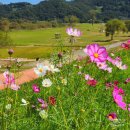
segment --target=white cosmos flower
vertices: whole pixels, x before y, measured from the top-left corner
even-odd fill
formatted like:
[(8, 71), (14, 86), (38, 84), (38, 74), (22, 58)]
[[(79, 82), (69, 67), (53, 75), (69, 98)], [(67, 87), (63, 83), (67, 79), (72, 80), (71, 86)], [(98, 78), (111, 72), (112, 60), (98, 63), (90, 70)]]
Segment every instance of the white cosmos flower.
[(122, 65), (122, 61), (116, 61), (115, 64), (119, 69), (123, 70), (127, 69), (127, 66), (126, 65)]
[(112, 68), (111, 67), (107, 67), (106, 70), (110, 73), (112, 73)]
[(39, 65), (38, 63), (36, 68), (34, 68), (34, 72), (40, 77), (45, 75), (47, 70), (49, 70), (48, 66), (44, 66), (44, 65), (39, 63)]
[(48, 117), (48, 113), (44, 110), (41, 110), (39, 113), (39, 114), (42, 119), (46, 119)]
[(61, 81), (63, 85), (67, 85), (67, 79), (62, 79)]
[(21, 102), (22, 100), (22, 104), (21, 105), (25, 106), (29, 104), (29, 102), (28, 102), (24, 99), (22, 98)]
[(8, 104), (4, 107), (8, 110), (12, 109), (11, 108), (11, 104)]
[(59, 68), (55, 68), (55, 66), (54, 65), (50, 65), (49, 69), (52, 73), (59, 72), (60, 72)]
[(52, 84), (51, 80), (49, 79), (44, 79), (42, 83), (43, 87), (50, 87)]

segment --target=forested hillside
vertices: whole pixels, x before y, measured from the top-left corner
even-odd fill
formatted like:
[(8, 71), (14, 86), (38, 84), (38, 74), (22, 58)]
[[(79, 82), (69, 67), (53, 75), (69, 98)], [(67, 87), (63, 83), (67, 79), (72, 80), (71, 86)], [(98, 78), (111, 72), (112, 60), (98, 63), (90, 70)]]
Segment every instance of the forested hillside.
[(80, 20), (80, 22), (87, 22), (91, 20), (100, 21), (106, 21), (113, 18), (125, 19), (129, 19), (130, 17), (130, 0), (75, 0), (71, 1), (59, 0), (45, 0), (36, 5), (31, 5), (33, 4), (23, 2), (21, 3), (12, 3), (7, 5), (3, 4), (0, 4), (0, 18), (7, 18), (11, 20), (21, 19), (25, 19), (35, 21), (40, 20), (38, 21), (51, 20), (57, 19), (63, 21), (64, 21), (65, 16), (69, 16), (72, 15), (77, 16)]

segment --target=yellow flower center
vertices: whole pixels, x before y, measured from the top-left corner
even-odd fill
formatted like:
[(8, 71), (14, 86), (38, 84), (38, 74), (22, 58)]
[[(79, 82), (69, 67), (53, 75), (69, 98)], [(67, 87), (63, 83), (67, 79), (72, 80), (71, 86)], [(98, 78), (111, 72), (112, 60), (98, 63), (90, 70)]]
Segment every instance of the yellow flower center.
[(39, 71), (40, 72), (42, 73), (43, 71), (44, 70), (40, 68)]
[(113, 119), (113, 117), (111, 116), (109, 116), (109, 119)]
[(97, 58), (99, 57), (98, 53), (94, 53), (94, 57)]

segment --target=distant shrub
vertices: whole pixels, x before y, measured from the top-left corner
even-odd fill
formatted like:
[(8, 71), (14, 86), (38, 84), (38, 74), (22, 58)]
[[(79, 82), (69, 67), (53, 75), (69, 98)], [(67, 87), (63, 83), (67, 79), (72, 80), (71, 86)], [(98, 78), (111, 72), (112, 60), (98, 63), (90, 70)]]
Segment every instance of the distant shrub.
[(7, 34), (8, 33), (0, 32), (0, 46), (7, 46), (12, 44), (12, 40), (11, 39)]
[(43, 28), (47, 28), (58, 27), (64, 26), (64, 24), (62, 22), (55, 19), (56, 20), (46, 21), (39, 21), (35, 22), (27, 21), (16, 21), (10, 22), (10, 26), (8, 27), (12, 30), (13, 29), (20, 30), (18, 29), (32, 30)]
[(26, 23), (21, 23), (21, 29), (23, 29), (32, 30), (37, 29), (37, 24), (29, 22), (24, 22)]
[(11, 22), (10, 27), (11, 31), (13, 29), (17, 29), (17, 30), (21, 29), (21, 27), (19, 23), (17, 22)]
[(38, 29), (39, 28), (48, 28), (52, 27), (52, 26), (51, 22), (45, 21), (41, 21), (37, 22)]

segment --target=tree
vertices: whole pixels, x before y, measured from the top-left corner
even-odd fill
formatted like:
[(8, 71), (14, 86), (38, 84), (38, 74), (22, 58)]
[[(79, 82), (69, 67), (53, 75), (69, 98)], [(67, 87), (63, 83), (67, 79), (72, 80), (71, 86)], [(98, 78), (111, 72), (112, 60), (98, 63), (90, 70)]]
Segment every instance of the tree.
[(101, 8), (97, 7), (99, 8), (93, 9), (92, 8), (89, 12), (90, 20), (89, 20), (92, 24), (93, 25), (96, 19), (98, 13), (99, 15), (101, 12)]
[(94, 11), (93, 9), (89, 11), (89, 14), (91, 19), (88, 21), (91, 21), (92, 25), (93, 26), (95, 19), (96, 21), (96, 17), (97, 13), (95, 9)]
[(113, 35), (114, 37), (115, 32), (120, 32), (121, 31), (126, 32), (127, 30), (125, 23), (123, 21), (116, 19), (111, 19), (113, 20), (109, 20), (106, 24), (106, 36), (112, 35), (111, 36), (111, 40), (113, 40)]
[(77, 18), (77, 17), (73, 15), (68, 15), (70, 16), (65, 16), (64, 18), (64, 22), (67, 23), (71, 24), (72, 26), (74, 23), (78, 23), (79, 22), (79, 18)]

